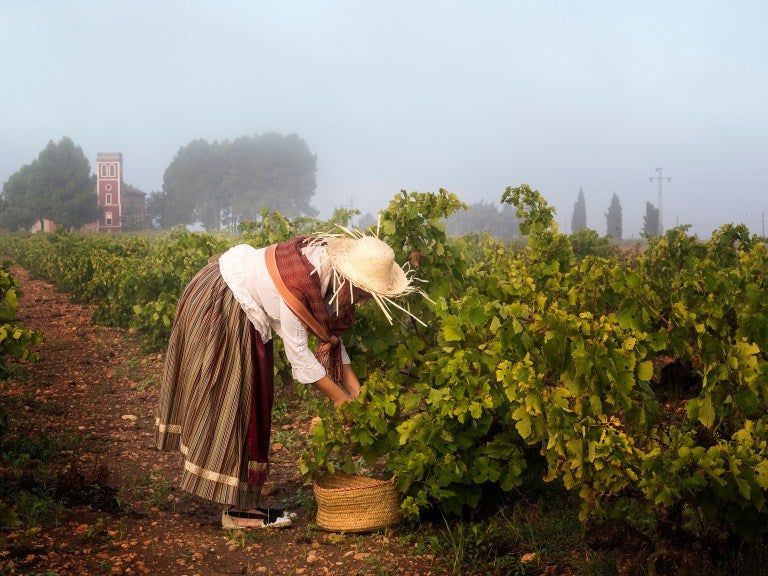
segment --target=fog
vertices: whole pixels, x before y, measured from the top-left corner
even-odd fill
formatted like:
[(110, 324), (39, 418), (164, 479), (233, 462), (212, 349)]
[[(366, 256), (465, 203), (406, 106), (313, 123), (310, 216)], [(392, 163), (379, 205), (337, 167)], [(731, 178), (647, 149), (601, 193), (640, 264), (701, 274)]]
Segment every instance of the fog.
[(3, 58), (0, 98), (0, 182), (34, 159), (48, 142), (69, 135), (94, 165), (97, 152), (123, 152), (125, 181), (148, 193), (162, 188), (163, 174), (179, 148), (198, 138), (217, 142), (271, 131), (302, 136), (317, 159), (317, 190), (313, 204), (324, 218), (340, 205), (371, 213), (385, 206), (398, 191), (435, 191), (444, 187), (466, 202), (497, 201), (506, 187), (528, 183), (556, 207), (561, 230), (569, 233), (573, 208), (581, 187), (586, 196), (588, 226), (605, 234), (605, 215), (614, 192), (621, 198), (624, 237), (639, 237), (647, 202), (658, 203), (657, 167), (663, 168), (663, 227), (690, 223), (693, 232), (705, 237), (725, 222), (747, 223), (753, 232), (764, 235), (764, 214), (768, 207), (768, 34), (768, 4), (760, 0), (651, 2), (572, 1), (270, 1), (0, 0), (0, 48)]

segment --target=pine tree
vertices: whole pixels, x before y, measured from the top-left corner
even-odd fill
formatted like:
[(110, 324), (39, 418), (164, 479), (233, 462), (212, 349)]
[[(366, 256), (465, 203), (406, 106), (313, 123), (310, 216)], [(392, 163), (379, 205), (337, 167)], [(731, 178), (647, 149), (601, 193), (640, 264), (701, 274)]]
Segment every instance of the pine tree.
[(9, 229), (27, 228), (35, 222), (50, 219), (65, 230), (75, 229), (98, 218), (99, 211), (94, 178), (91, 174), (90, 164), (83, 152), (69, 137), (62, 137), (58, 143), (51, 140), (34, 161), (24, 166), (5, 183), (2, 194), (2, 206), (0, 210), (0, 225)]

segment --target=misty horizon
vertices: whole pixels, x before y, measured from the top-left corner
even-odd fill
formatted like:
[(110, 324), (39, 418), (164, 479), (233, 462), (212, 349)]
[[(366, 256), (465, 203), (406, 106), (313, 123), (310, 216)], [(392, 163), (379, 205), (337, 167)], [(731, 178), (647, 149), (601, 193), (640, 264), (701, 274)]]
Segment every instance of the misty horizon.
[(663, 167), (663, 228), (690, 223), (692, 232), (706, 238), (723, 223), (745, 223), (753, 233), (763, 234), (768, 172), (765, 164), (768, 124), (763, 102), (768, 101), (765, 27), (768, 22), (768, 6), (754, 0), (727, 5), (713, 1), (645, 4), (489, 2), (292, 3), (266, 2), (91, 2), (67, 0), (40, 4), (12, 3), (0, 15), (0, 45), (8, 56), (0, 109), (0, 178), (3, 182), (38, 155), (48, 142), (69, 136), (94, 166), (97, 152), (122, 152), (126, 182), (149, 194), (162, 189), (164, 172), (180, 148), (199, 138), (212, 142), (272, 132), (299, 135), (317, 157), (317, 190), (311, 202), (325, 218), (337, 207), (355, 208), (363, 214), (381, 209), (401, 190), (427, 192), (445, 188), (469, 204), (481, 201), (497, 203), (506, 187), (527, 183), (556, 208), (560, 230), (568, 233), (579, 188), (585, 191), (588, 227), (605, 234), (605, 215), (614, 192), (621, 200), (625, 238), (639, 237), (647, 202), (657, 205), (657, 167)]

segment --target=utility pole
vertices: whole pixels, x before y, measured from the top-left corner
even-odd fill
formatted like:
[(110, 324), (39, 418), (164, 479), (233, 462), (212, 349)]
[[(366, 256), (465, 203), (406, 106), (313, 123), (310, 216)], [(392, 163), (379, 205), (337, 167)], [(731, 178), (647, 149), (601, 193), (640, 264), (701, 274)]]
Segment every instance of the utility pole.
[(658, 175), (655, 177), (650, 177), (649, 181), (658, 180), (658, 236), (660, 237), (663, 232), (662, 207), (662, 184), (663, 180), (671, 181), (670, 177), (663, 178), (663, 169), (664, 168), (660, 167), (655, 169)]

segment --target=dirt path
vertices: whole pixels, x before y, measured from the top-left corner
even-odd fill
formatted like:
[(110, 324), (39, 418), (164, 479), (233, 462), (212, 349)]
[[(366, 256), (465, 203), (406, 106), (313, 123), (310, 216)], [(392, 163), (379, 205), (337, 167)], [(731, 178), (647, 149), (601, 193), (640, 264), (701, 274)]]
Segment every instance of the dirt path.
[[(299, 455), (278, 444), (273, 446), (273, 467), (268, 504), (288, 506), (299, 515), (293, 526), (283, 530), (240, 532), (225, 531), (220, 527), (219, 510), (176, 491), (180, 466), (178, 454), (158, 452), (153, 446), (153, 416), (162, 368), (162, 354), (146, 355), (125, 331), (92, 325), (90, 307), (72, 304), (47, 283), (31, 280), (23, 269), (13, 268), (23, 290), (18, 321), (46, 336), (39, 350), (41, 362), (27, 365), (18, 377), (0, 384), (0, 400), (10, 411), (9, 433), (37, 437), (41, 433), (59, 440), (63, 447), (55, 461), (57, 495), (68, 503), (56, 527), (0, 532), (0, 574), (91, 575), (114, 574), (143, 574), (201, 576), (240, 574), (306, 575), (421, 575), (446, 573), (407, 527), (366, 535), (345, 535), (322, 532), (313, 527), (312, 490), (302, 485), (295, 466)], [(283, 426), (285, 432), (306, 433), (310, 418), (309, 414)], [(25, 477), (19, 482), (35, 483), (35, 477)]]

